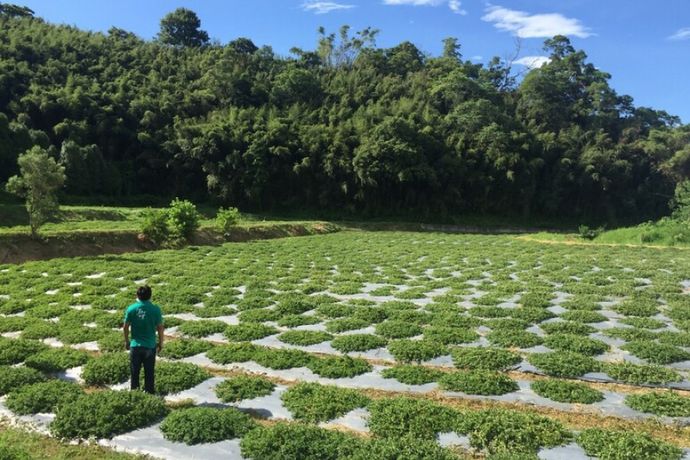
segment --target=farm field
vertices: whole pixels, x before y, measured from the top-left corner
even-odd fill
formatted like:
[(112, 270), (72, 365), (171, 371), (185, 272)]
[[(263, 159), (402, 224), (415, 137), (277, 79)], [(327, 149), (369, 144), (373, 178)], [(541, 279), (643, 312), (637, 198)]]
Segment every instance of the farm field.
[[(346, 231), (333, 234), (111, 256), (73, 258), (0, 266), (0, 395), (0, 414), (62, 439), (91, 439), (120, 450), (167, 458), (326, 459), (457, 458), (680, 459), (690, 447), (690, 261), (685, 250), (543, 244), (506, 235), (462, 235), (435, 233)], [(119, 328), (125, 306), (132, 302), (136, 285), (146, 282), (153, 287), (154, 301), (163, 307), (168, 339), (157, 366), (157, 397), (125, 391), (130, 371)]]

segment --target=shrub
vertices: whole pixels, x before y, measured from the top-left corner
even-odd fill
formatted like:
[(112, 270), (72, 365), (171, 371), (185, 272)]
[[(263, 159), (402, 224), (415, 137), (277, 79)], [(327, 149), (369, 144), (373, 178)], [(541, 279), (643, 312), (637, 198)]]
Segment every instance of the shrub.
[(163, 357), (175, 359), (180, 359), (206, 352), (214, 346), (210, 342), (202, 340), (186, 339), (178, 339), (166, 343), (160, 354)]
[(544, 342), (546, 346), (554, 350), (559, 350), (570, 351), (588, 355), (597, 355), (605, 352), (610, 348), (607, 344), (598, 340), (573, 334), (555, 334), (547, 336)]
[(372, 367), (367, 361), (357, 358), (352, 358), (347, 355), (342, 357), (325, 357), (312, 359), (307, 366), (310, 370), (321, 377), (330, 378), (336, 378), (353, 377), (371, 371)]
[(388, 346), (389, 352), (394, 356), (397, 361), (405, 363), (426, 361), (448, 353), (448, 349), (443, 345), (437, 342), (433, 342), (428, 340), (394, 340)]
[(421, 334), (423, 330), (419, 325), (402, 321), (391, 320), (387, 320), (376, 325), (376, 333), (387, 338), (407, 338)]
[(257, 363), (265, 367), (277, 370), (308, 366), (313, 360), (311, 355), (301, 350), (286, 349), (260, 348), (255, 354), (252, 359)]
[(625, 403), (630, 407), (636, 410), (662, 416), (677, 417), (686, 417), (690, 416), (690, 398), (681, 396), (677, 393), (670, 391), (664, 392), (655, 392), (643, 394), (631, 394), (625, 397)]
[(299, 383), (286, 391), (281, 397), (283, 404), (297, 420), (313, 423), (324, 422), (342, 416), (356, 408), (365, 406), (369, 403), (369, 399), (355, 390), (341, 388), (329, 385), (321, 385), (317, 383)]
[(297, 423), (279, 423), (266, 427), (259, 427), (246, 434), (240, 442), (242, 456), (249, 460), (339, 460), (345, 444), (351, 444), (352, 450), (362, 441), (356, 440), (351, 436), (340, 432), (325, 429), (314, 426)]
[(110, 385), (125, 382), (130, 376), (130, 365), (129, 356), (125, 353), (111, 353), (102, 355), (89, 361), (84, 365), (81, 376), (87, 385)]
[(251, 399), (271, 394), (275, 388), (275, 384), (265, 378), (257, 376), (251, 376), (239, 375), (225, 380), (215, 387), (215, 394), (224, 402), (236, 402), (245, 399)]
[(586, 225), (580, 225), (578, 228), (578, 234), (580, 238), (587, 240), (594, 240), (598, 236), (604, 231), (604, 227), (592, 228)]
[(501, 370), (505, 370), (518, 364), (522, 361), (522, 357), (516, 353), (505, 349), (499, 348), (461, 347), (451, 351), (451, 355), (455, 366), (459, 368), (470, 369)]
[(4, 366), (0, 366), (0, 395), (3, 395), (9, 392), (20, 388), (24, 386), (44, 381), (46, 380), (46, 376), (37, 370), (35, 369), (21, 366), (17, 367)]
[(47, 346), (40, 342), (26, 339), (12, 339), (0, 338), (0, 365), (16, 364), (23, 361), (30, 356), (48, 348)]
[(376, 400), (372, 401), (368, 407), (370, 414), (368, 425), (373, 435), (387, 438), (398, 439), (408, 437), (419, 439), (435, 440), (439, 432), (452, 432), (459, 414), (452, 409), (439, 405), (427, 400), (402, 397), (395, 397)]
[(434, 342), (445, 344), (454, 344), (469, 343), (478, 339), (479, 335), (474, 330), (465, 328), (444, 326), (429, 326), (423, 330), (424, 339)]
[(408, 365), (398, 365), (396, 366), (384, 369), (381, 374), (385, 378), (392, 378), (397, 380), (402, 383), (410, 385), (418, 385), (427, 384), (438, 380), (444, 373), (440, 371), (422, 366)]
[(214, 347), (209, 350), (206, 354), (209, 359), (214, 362), (220, 364), (225, 364), (245, 362), (253, 359), (260, 348), (250, 343), (231, 343), (231, 344)]
[(72, 402), (84, 394), (82, 389), (77, 384), (60, 380), (48, 380), (50, 381), (36, 383), (22, 387), (10, 392), (7, 397), (6, 403), (7, 407), (15, 413), (20, 415), (33, 414), (41, 412), (54, 412), (56, 408), (60, 405)]
[(166, 415), (167, 411), (164, 402), (161, 398), (139, 391), (113, 391), (108, 390), (87, 394), (82, 396), (67, 406), (58, 407), (55, 418), (50, 425), (50, 430), (54, 436), (66, 438), (110, 438), (115, 435), (145, 427)]
[(542, 416), (515, 411), (500, 409), (490, 409), (469, 415), (468, 430), (470, 438), (470, 445), (476, 448), (485, 449), (490, 453), (508, 452), (513, 453), (535, 453), (541, 448), (553, 447), (564, 444), (570, 439), (570, 433), (558, 422)]
[(225, 322), (218, 320), (198, 320), (194, 321), (186, 321), (178, 327), (178, 331), (186, 335), (197, 338), (206, 337), (212, 334), (223, 332), (228, 327)]
[[(166, 395), (172, 393), (176, 393), (193, 387), (201, 383), (211, 377), (209, 373), (200, 367), (194, 364), (181, 362), (158, 362), (155, 367), (155, 393), (162, 395)], [(141, 377), (143, 380), (143, 371)]]
[(672, 345), (659, 343), (648, 341), (632, 341), (620, 348), (630, 352), (634, 355), (655, 364), (669, 364), (674, 362), (683, 361), (690, 359), (690, 353)]
[(189, 445), (218, 442), (243, 436), (257, 426), (250, 416), (234, 408), (191, 407), (174, 411), (165, 418), (161, 424), (160, 428), (165, 438), (174, 442), (183, 442)]
[(350, 334), (337, 337), (331, 341), (331, 346), (335, 349), (344, 353), (356, 351), (366, 351), (372, 349), (383, 347), (389, 342), (386, 339), (372, 334)]
[(549, 334), (565, 334), (588, 335), (596, 331), (596, 329), (589, 325), (571, 321), (560, 321), (558, 322), (543, 323), (539, 325), (540, 328)]
[(299, 330), (293, 330), (282, 333), (277, 337), (282, 342), (294, 345), (307, 346), (316, 344), (333, 339), (333, 336), (326, 332), (321, 331)]
[(532, 382), (531, 387), (538, 395), (558, 402), (567, 403), (590, 404), (601, 401), (605, 398), (601, 392), (591, 388), (584, 384), (580, 383), (570, 382), (558, 380), (541, 380)]
[(175, 239), (180, 238), (188, 240), (199, 227), (200, 216), (194, 204), (187, 200), (181, 200), (176, 198), (171, 203), (167, 213), (167, 223), (170, 230), (170, 237)]
[(239, 222), (240, 217), (240, 213), (238, 209), (234, 207), (226, 208), (221, 208), (217, 211), (216, 218), (216, 225), (221, 232), (225, 233), (229, 233), (232, 228)]
[(249, 341), (256, 340), (278, 333), (277, 329), (273, 327), (257, 323), (243, 323), (241, 324), (228, 326), (225, 330), (224, 333), (227, 338), (232, 341)]
[(517, 383), (504, 374), (493, 371), (483, 370), (470, 370), (468, 371), (459, 371), (443, 375), (439, 380), (439, 384), (442, 389), (450, 391), (459, 391), (467, 394), (482, 395), (501, 395), (519, 390)]
[(543, 339), (537, 335), (523, 330), (517, 330), (507, 329), (505, 330), (495, 330), (487, 334), (486, 338), (493, 344), (505, 347), (529, 348), (539, 345), (543, 343)]
[(577, 442), (589, 456), (595, 456), (602, 460), (635, 460), (639, 459), (652, 460), (673, 460), (682, 458), (682, 450), (677, 447), (653, 438), (647, 434), (628, 431), (620, 431), (595, 429), (584, 429), (577, 438)]
[(678, 373), (671, 369), (657, 365), (642, 365), (625, 362), (626, 363), (616, 363), (606, 364), (605, 371), (611, 378), (629, 384), (663, 384), (682, 381), (682, 377)]
[(168, 240), (170, 234), (170, 230), (168, 224), (168, 217), (165, 210), (158, 210), (148, 209), (143, 215), (142, 234), (150, 241), (159, 246)]
[(590, 357), (578, 353), (566, 351), (558, 351), (560, 352), (539, 353), (533, 354), (528, 357), (529, 362), (543, 371), (547, 374), (558, 377), (578, 377), (590, 372), (596, 371), (600, 369), (600, 364)]
[(84, 351), (61, 347), (63, 348), (53, 348), (42, 351), (34, 355), (28, 357), (25, 362), (26, 365), (45, 372), (56, 372), (83, 365), (89, 360), (89, 354)]

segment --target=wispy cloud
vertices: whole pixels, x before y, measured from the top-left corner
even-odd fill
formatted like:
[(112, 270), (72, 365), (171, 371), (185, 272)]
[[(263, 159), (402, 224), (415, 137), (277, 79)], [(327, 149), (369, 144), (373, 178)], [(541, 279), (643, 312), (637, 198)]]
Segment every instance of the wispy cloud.
[(583, 38), (593, 35), (588, 28), (583, 25), (578, 19), (569, 18), (557, 13), (541, 14), (530, 14), (524, 11), (512, 10), (504, 7), (496, 6), (489, 6), (481, 20), (492, 23), (497, 29), (510, 32), (518, 37), (523, 38), (551, 37), (555, 35), (560, 35), (573, 36)]
[(350, 9), (355, 7), (355, 5), (347, 4), (343, 4), (334, 2), (326, 1), (308, 1), (300, 5), (304, 11), (312, 12), (316, 14), (326, 14), (333, 11), (340, 10)]
[(512, 62), (515, 64), (524, 66), (530, 69), (538, 68), (548, 63), (552, 60), (546, 56), (525, 56)]
[(685, 27), (687, 28), (682, 28), (677, 31), (677, 32), (670, 36), (668, 38), (672, 40), (686, 40), (690, 39), (690, 27)]
[(462, 8), (462, 4), (461, 0), (383, 0), (383, 3), (387, 5), (400, 5), (423, 6), (437, 6), (447, 4), (451, 11), (457, 14), (464, 15), (468, 12)]

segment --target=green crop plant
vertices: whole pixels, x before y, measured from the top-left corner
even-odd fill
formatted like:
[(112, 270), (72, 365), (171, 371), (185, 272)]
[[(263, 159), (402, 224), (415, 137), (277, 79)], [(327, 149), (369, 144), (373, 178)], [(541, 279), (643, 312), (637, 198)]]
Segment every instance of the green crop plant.
[(443, 372), (422, 366), (412, 365), (398, 365), (384, 369), (380, 374), (385, 378), (390, 378), (395, 379), (402, 383), (410, 385), (421, 385), (431, 383), (438, 380), (443, 374)]
[(494, 371), (477, 369), (479, 370), (463, 370), (445, 374), (439, 379), (439, 384), (442, 389), (449, 391), (459, 391), (467, 394), (480, 395), (501, 395), (513, 392), (519, 389), (517, 383), (504, 374)]
[(365, 406), (370, 402), (368, 398), (364, 396), (356, 390), (346, 389), (330, 385), (321, 385), (317, 383), (308, 383), (302, 382), (288, 389), (281, 397), (283, 404), (292, 414), (298, 420), (313, 423), (323, 422), (337, 418), (344, 415), (354, 409)]
[(582, 383), (564, 381), (560, 380), (541, 380), (532, 382), (531, 387), (534, 392), (540, 396), (559, 402), (566, 403), (591, 404), (602, 401), (604, 397), (600, 391), (593, 389)]
[(63, 405), (70, 404), (85, 393), (77, 384), (60, 380), (48, 380), (48, 381), (36, 383), (24, 386), (12, 391), (7, 395), (6, 406), (16, 414), (22, 415), (39, 413), (54, 412), (58, 406)]
[(512, 351), (500, 348), (490, 347), (485, 348), (475, 347), (460, 347), (450, 351), (455, 367), (463, 369), (505, 370), (517, 365), (522, 361), (522, 357), (518, 354)]
[(166, 417), (161, 424), (160, 429), (166, 439), (176, 442), (182, 442), (189, 445), (204, 443), (213, 443), (241, 437), (256, 428), (257, 424), (250, 416), (234, 408), (192, 407), (175, 410)]

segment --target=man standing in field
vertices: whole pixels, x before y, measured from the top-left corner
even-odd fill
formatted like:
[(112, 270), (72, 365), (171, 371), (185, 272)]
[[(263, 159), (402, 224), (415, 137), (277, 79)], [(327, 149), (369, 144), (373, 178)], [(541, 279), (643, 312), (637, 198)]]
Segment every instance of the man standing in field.
[[(140, 372), (143, 364), (145, 381), (144, 390), (148, 393), (154, 394), (154, 374), (156, 353), (161, 351), (163, 344), (164, 330), (161, 311), (160, 307), (151, 302), (152, 289), (148, 286), (140, 286), (137, 290), (137, 302), (127, 307), (125, 314), (123, 331), (124, 331), (125, 348), (130, 351), (131, 383), (131, 390), (139, 389)], [(156, 341), (156, 331), (158, 335), (158, 341)], [(131, 341), (130, 338), (130, 327), (131, 329)]]

